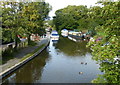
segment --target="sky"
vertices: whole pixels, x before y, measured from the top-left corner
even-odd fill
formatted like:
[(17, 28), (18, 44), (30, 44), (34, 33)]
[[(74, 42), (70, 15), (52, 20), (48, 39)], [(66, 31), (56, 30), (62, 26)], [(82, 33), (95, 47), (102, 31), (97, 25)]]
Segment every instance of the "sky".
[(98, 4), (94, 4), (99, 0), (44, 0), (47, 2), (52, 6), (52, 10), (49, 14), (50, 17), (55, 16), (55, 11), (62, 8), (67, 7), (69, 5), (78, 5), (76, 6), (81, 5), (87, 5), (87, 7), (94, 6)]

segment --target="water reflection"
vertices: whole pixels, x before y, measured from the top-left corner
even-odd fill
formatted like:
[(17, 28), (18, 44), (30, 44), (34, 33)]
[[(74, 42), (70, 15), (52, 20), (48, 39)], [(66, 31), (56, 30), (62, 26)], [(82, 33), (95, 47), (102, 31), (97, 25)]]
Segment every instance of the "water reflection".
[(59, 42), (57, 43), (55, 48), (58, 49), (66, 54), (68, 55), (66, 56), (83, 56), (87, 53), (90, 53), (91, 52), (89, 48), (86, 48), (87, 41), (86, 43), (86, 41), (76, 42), (73, 41), (68, 39), (68, 38), (61, 37)]
[[(32, 60), (21, 68), (19, 69), (15, 72), (7, 77), (3, 80), (6, 83), (90, 83), (91, 81), (92, 80), (98, 76), (96, 75), (101, 73), (99, 70), (99, 66), (96, 62), (91, 59), (92, 55), (91, 57), (90, 49), (89, 49), (85, 47), (87, 42), (83, 42), (77, 43), (70, 40), (66, 38), (60, 37), (60, 40), (56, 42), (52, 42), (52, 40), (49, 45), (46, 50), (45, 50), (39, 55), (34, 59)], [(84, 63), (81, 63), (82, 62)], [(88, 64), (85, 64), (86, 63)]]
[(58, 43), (59, 40), (51, 40), (51, 42), (55, 43), (53, 44)]
[(36, 58), (29, 62), (21, 68), (15, 72), (13, 74), (9, 75), (8, 79), (4, 80), (3, 78), (4, 83), (31, 83), (35, 81), (36, 80), (40, 80), (41, 79), (42, 71), (43, 73), (43, 68), (46, 64), (46, 61), (50, 60), (48, 58), (48, 54), (47, 49), (43, 51), (42, 54), (38, 55)]

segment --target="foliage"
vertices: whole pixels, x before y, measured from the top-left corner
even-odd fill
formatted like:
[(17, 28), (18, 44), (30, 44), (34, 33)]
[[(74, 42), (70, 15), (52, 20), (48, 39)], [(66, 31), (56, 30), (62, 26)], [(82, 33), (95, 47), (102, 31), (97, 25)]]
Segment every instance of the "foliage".
[(25, 5), (24, 6), (22, 10), (23, 11), (22, 15), (24, 19), (25, 17), (25, 22), (26, 24), (25, 29), (27, 30), (28, 38), (28, 42), (30, 45), (29, 38), (30, 40), (30, 36), (32, 33), (35, 34), (43, 35), (45, 31), (43, 27), (43, 22), (48, 16), (48, 14), (51, 9), (50, 7), (49, 9), (49, 4), (44, 2), (30, 2), (32, 3), (28, 3)]
[[(120, 52), (119, 54), (120, 48), (120, 25), (117, 23), (120, 23), (120, 3), (119, 1), (117, 2), (113, 2), (101, 3), (105, 5), (106, 6), (102, 7), (101, 13), (98, 15), (96, 14), (95, 16), (101, 16), (104, 21), (104, 24), (98, 27), (96, 27), (96, 30), (99, 32), (103, 32), (104, 35), (102, 35), (102, 40), (101, 40), (97, 42), (90, 41), (88, 45), (89, 46), (91, 46), (92, 51), (93, 49), (92, 55), (93, 53), (93, 59), (99, 62), (100, 66), (100, 70), (104, 72), (104, 74), (99, 76), (97, 79), (93, 80), (94, 83), (100, 83), (104, 82), (109, 83), (118, 83), (119, 85), (120, 81), (120, 75), (119, 77), (120, 69), (120, 62), (119, 60), (115, 60), (115, 58), (120, 58)], [(96, 35), (94, 38), (95, 40), (99, 37), (101, 37), (101, 35)], [(106, 44), (107, 43), (109, 44)]]
[(2, 20), (2, 27), (3, 31), (2, 29), (3, 39), (2, 38), (3, 42), (3, 43), (7, 43), (15, 41), (16, 44), (15, 44), (17, 48), (17, 45), (19, 41), (18, 35), (20, 35), (20, 37), (28, 37), (28, 42), (29, 40), (29, 38), (32, 33), (34, 34), (38, 34), (42, 35), (43, 33), (44, 28), (43, 27), (43, 21), (48, 18), (48, 14), (51, 9), (50, 5), (47, 3), (43, 1), (37, 2), (6, 2), (2, 1), (0, 2), (1, 4), (2, 12), (0, 16), (1, 16)]
[(33, 41), (30, 41), (30, 46), (34, 46), (38, 44), (37, 43)]
[(49, 20), (47, 21), (48, 25), (51, 25), (49, 26), (54, 27), (54, 25), (53, 20)]
[(101, 13), (101, 8), (99, 6), (95, 6), (90, 8), (86, 8), (88, 7), (82, 5), (78, 6), (68, 6), (65, 8), (57, 10), (55, 14), (57, 15), (53, 17), (53, 22), (55, 25), (57, 29), (57, 30), (61, 30), (65, 28), (65, 29), (74, 30), (72, 29), (85, 30), (83, 29), (95, 30), (95, 27), (103, 24), (105, 22), (101, 21), (103, 20), (99, 18), (102, 16), (99, 16), (95, 17), (97, 16), (93, 16), (98, 14), (99, 15), (100, 11)]
[(7, 50), (6, 48), (4, 52), (2, 52), (2, 64), (6, 63), (8, 60), (12, 59), (14, 54), (13, 53), (14, 50), (12, 48), (8, 48)]
[(80, 8), (81, 7), (81, 10), (82, 10), (82, 6), (80, 6), (76, 7), (78, 6), (69, 6), (63, 9), (57, 10), (55, 14), (57, 15), (54, 17), (52, 18), (54, 18), (53, 21), (57, 29), (58, 30), (65, 29), (63, 28), (70, 29), (76, 29), (78, 25), (79, 24), (75, 21), (80, 17), (75, 16), (79, 14), (78, 13), (80, 10), (77, 8)]
[[(2, 33), (2, 44), (7, 44), (13, 42), (15, 42), (15, 46), (14, 49), (9, 47), (10, 48), (6, 49), (3, 53), (2, 51), (3, 61), (3, 63), (7, 62), (9, 59), (14, 58), (13, 53), (15, 53), (16, 52), (18, 48), (18, 44), (22, 41), (20, 41), (20, 38), (25, 38), (27, 37), (28, 44), (32, 45), (32, 46), (37, 44), (35, 43), (30, 41), (30, 35), (33, 34), (39, 34), (40, 36), (44, 34), (45, 32), (44, 28), (43, 27), (44, 21), (48, 18), (48, 14), (51, 9), (50, 5), (47, 3), (43, 1), (45, 0), (42, 0), (38, 2), (17, 2), (13, 1), (15, 2), (10, 1), (4, 2), (6, 1), (0, 1), (0, 7), (2, 10), (2, 12), (0, 12), (0, 22), (1, 26), (0, 29)], [(2, 26), (2, 30), (1, 28)]]

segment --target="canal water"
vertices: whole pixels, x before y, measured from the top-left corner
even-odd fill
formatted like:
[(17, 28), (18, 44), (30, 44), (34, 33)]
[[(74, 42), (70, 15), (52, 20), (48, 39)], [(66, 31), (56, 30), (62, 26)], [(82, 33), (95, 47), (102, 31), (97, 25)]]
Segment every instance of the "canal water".
[(32, 60), (26, 64), (22, 67), (17, 70), (13, 73), (9, 75), (5, 78), (3, 79), (3, 83), (90, 83), (93, 79), (97, 78), (97, 75), (101, 73), (99, 69), (99, 65), (90, 57), (92, 57), (90, 49), (86, 47), (87, 42), (83, 41), (79, 42), (75, 42), (70, 40), (67, 38), (60, 37), (60, 38), (58, 42), (53, 42), (51, 41), (49, 45), (45, 50)]

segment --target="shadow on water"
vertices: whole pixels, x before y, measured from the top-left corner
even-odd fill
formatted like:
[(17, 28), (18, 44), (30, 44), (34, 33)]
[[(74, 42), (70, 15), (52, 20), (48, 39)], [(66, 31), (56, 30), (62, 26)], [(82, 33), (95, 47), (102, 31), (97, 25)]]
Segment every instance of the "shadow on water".
[(46, 64), (46, 61), (49, 61), (47, 49), (45, 50), (40, 54), (32, 60), (19, 69), (17, 70), (13, 73), (7, 76), (9, 77), (6, 79), (4, 77), (3, 82), (6, 83), (31, 83), (35, 81), (36, 80), (40, 80), (43, 70), (43, 68)]
[(87, 53), (90, 53), (91, 52), (89, 48), (86, 48), (87, 41), (86, 43), (86, 41), (76, 42), (73, 41), (68, 39), (69, 38), (60, 37), (60, 38), (59, 42), (55, 45), (55, 49), (58, 49), (66, 54), (68, 57), (73, 56), (83, 56)]

